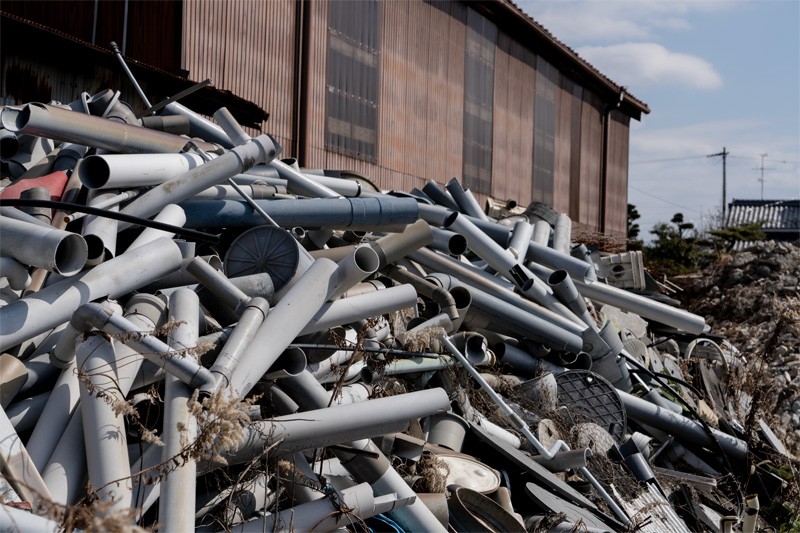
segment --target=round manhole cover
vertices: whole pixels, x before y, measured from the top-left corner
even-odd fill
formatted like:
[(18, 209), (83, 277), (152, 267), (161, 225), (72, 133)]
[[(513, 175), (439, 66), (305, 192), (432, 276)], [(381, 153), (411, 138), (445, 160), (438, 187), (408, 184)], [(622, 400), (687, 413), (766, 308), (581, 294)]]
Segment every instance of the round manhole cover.
[(233, 241), (226, 254), (224, 262), (225, 272), (228, 277), (235, 277), (266, 272), (270, 275), (276, 291), (284, 287), (294, 276), (298, 268), (299, 258), (298, 244), (292, 235), (287, 231), (281, 228), (270, 226), (257, 226), (244, 232)]
[(578, 422), (593, 422), (608, 431), (617, 442), (621, 441), (626, 431), (626, 415), (624, 407), (615, 387), (604, 378), (590, 371), (578, 370), (561, 373), (556, 376), (558, 388), (558, 404), (566, 406)]

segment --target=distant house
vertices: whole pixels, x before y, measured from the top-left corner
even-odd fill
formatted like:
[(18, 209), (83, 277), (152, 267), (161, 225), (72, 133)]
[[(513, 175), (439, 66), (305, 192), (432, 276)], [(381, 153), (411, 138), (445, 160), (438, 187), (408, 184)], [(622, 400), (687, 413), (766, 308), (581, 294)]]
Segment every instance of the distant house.
[[(800, 241), (800, 200), (740, 200), (734, 199), (729, 205), (727, 220), (727, 227), (745, 224), (760, 223), (766, 236), (766, 240), (794, 242)], [(747, 243), (737, 243), (734, 249), (743, 249)]]
[[(284, 155), (297, 157), (302, 167), (355, 170), (385, 189), (409, 190), (433, 180), (442, 184), (455, 175), (482, 201), (513, 199), (519, 206), (538, 201), (570, 215), (580, 229), (625, 238), (627, 227), (629, 122), (650, 111), (646, 105), (593, 67), (508, 0), (419, 0), (397, 1), (359, 0), (293, 0), (69, 2), (3, 0), (0, 90), (5, 103), (53, 99), (70, 102), (82, 91), (119, 88), (125, 100), (140, 111), (143, 105), (108, 52), (108, 41), (116, 40), (154, 101), (200, 80), (212, 78), (219, 97), (234, 94), (255, 105), (227, 100), (239, 122), (272, 133), (284, 147)], [(203, 91), (205, 105), (215, 93)]]

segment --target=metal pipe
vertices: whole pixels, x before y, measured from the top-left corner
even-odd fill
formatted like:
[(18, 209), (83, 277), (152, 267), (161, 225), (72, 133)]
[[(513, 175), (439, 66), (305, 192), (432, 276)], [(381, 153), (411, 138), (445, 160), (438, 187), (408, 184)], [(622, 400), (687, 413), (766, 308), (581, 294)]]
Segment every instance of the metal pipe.
[[(186, 458), (162, 479), (159, 503), (159, 521), (165, 531), (190, 531), (194, 526), (197, 466), (194, 459)], [(186, 444), (194, 442), (197, 437), (197, 420), (190, 412), (189, 403), (192, 397), (193, 390), (173, 376), (166, 376), (165, 381), (165, 388), (163, 432), (165, 445), (162, 451), (162, 462), (167, 463), (174, 458), (181, 455)], [(199, 300), (196, 294), (188, 289), (180, 289), (170, 297), (169, 304), (171, 319), (178, 321), (177, 327), (170, 333), (169, 345), (172, 349), (185, 354), (188, 359), (197, 362), (197, 357), (191, 353), (197, 344), (198, 332)]]
[(417, 300), (417, 291), (410, 285), (404, 284), (397, 286), (348, 298), (343, 298), (323, 305), (301, 330), (298, 334), (303, 335), (329, 329), (333, 327), (354, 322), (366, 318), (416, 306)]
[(169, 116), (177, 115), (188, 117), (190, 129), (188, 134), (194, 138), (200, 138), (227, 148), (232, 148), (234, 145), (225, 132), (216, 124), (197, 113), (177, 102), (170, 102), (163, 110), (161, 114)]
[[(328, 228), (333, 229), (375, 229), (398, 230), (417, 220), (419, 212), (418, 204), (412, 198), (348, 198), (344, 199), (324, 198), (315, 198), (292, 200), (255, 200), (256, 204), (262, 209), (281, 227), (288, 228), (299, 226), (308, 229)], [(200, 201), (186, 202), (182, 204), (187, 214), (187, 227), (247, 227), (263, 224), (263, 219), (252, 207), (243, 202), (231, 200), (215, 201)]]
[(88, 247), (83, 237), (73, 233), (23, 222), (4, 216), (0, 218), (2, 225), (2, 239), (0, 239), (0, 255), (13, 258), (23, 264), (40, 268), (66, 276), (70, 276), (79, 272), (86, 263), (88, 255)]
[(553, 240), (553, 249), (564, 254), (569, 255), (571, 247), (571, 236), (572, 222), (569, 216), (565, 214), (559, 214), (554, 227)]
[(35, 293), (30, 294), (0, 309), (0, 350), (4, 351), (20, 343), (67, 321), (75, 310), (83, 304), (104, 297), (112, 299), (120, 297), (180, 268), (183, 259), (178, 245), (169, 239), (160, 239), (147, 245), (125, 253), (86, 272), (72, 278), (68, 278)]
[(711, 436), (701, 424), (674, 412), (663, 408), (623, 391), (618, 391), (628, 416), (637, 421), (659, 429), (691, 443), (713, 449), (716, 443), (728, 454), (738, 460), (745, 460), (748, 451), (747, 443), (737, 438), (710, 427)]
[[(179, 136), (140, 127), (39, 103), (30, 103), (13, 112), (6, 108), (0, 116), (3, 127), (15, 133), (23, 133), (121, 153), (177, 153), (182, 151), (187, 143), (186, 139)], [(209, 152), (217, 151), (217, 147), (209, 143), (199, 143), (202, 149)]]
[(260, 162), (268, 162), (280, 152), (280, 146), (270, 135), (261, 135), (246, 144), (232, 148), (229, 152), (185, 172), (155, 187), (134, 200), (123, 209), (122, 213), (142, 217), (152, 216), (168, 204), (180, 202), (209, 187), (220, 183)]
[(78, 371), (82, 377), (80, 381), (81, 415), (89, 478), (99, 500), (111, 504), (107, 512), (130, 509), (132, 495), (125, 423), (122, 413), (115, 406), (126, 401), (117, 388), (117, 367), (125, 362), (118, 360), (110, 340), (102, 335), (92, 335), (76, 346), (76, 362)]
[(141, 154), (114, 154), (94, 155), (84, 158), (77, 171), (81, 184), (90, 189), (98, 189), (140, 187), (156, 185), (160, 184), (201, 165), (204, 161), (199, 155), (188, 153), (143, 153)]
[(14, 290), (22, 290), (30, 285), (31, 281), (27, 268), (13, 258), (0, 256), (0, 277), (6, 278), (10, 288)]
[(340, 198), (339, 194), (317, 181), (311, 179), (289, 165), (278, 159), (273, 159), (267, 162), (270, 167), (274, 168), (278, 173), (280, 177), (287, 180), (287, 188), (290, 193), (313, 198)]

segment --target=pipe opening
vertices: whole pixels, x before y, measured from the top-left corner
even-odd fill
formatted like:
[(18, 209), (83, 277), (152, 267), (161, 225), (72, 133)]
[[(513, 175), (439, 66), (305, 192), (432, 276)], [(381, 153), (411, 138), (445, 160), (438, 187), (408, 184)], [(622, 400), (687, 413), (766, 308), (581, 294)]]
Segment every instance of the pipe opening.
[[(55, 252), (55, 266), (57, 273), (68, 276), (78, 273), (86, 264), (88, 257), (88, 246), (84, 238), (76, 234), (67, 236), (59, 242)], [(105, 254), (105, 249), (100, 241), (101, 254)]]
[(78, 170), (81, 183), (90, 189), (96, 189), (101, 188), (107, 184), (110, 178), (110, 168), (107, 161), (104, 158), (96, 156), (89, 156), (83, 160)]
[(364, 272), (367, 273), (374, 273), (380, 266), (380, 259), (375, 251), (371, 248), (367, 246), (356, 248), (354, 256), (356, 266)]
[(462, 255), (466, 252), (467, 248), (467, 242), (466, 238), (459, 234), (456, 234), (451, 237), (448, 242), (448, 248), (449, 252), (453, 255)]
[(533, 278), (529, 278), (522, 284), (521, 289), (523, 293), (531, 289), (535, 283)]
[(17, 154), (20, 148), (20, 144), (19, 139), (14, 135), (9, 132), (1, 137), (0, 138), (0, 159), (6, 160), (11, 158)]
[(444, 220), (442, 226), (444, 228), (448, 228), (455, 222), (459, 215), (459, 213), (457, 212), (451, 212)]
[(0, 121), (3, 127), (4, 128), (12, 132), (17, 132), (26, 126), (30, 119), (30, 111), (29, 106), (25, 106), (21, 109), (17, 109), (6, 107), (0, 114)]
[(548, 284), (552, 286), (564, 282), (568, 274), (567, 274), (566, 270), (555, 270), (548, 278)]
[(472, 296), (469, 290), (463, 287), (453, 287), (449, 292), (453, 298), (455, 305), (457, 309), (462, 310), (466, 308), (471, 304), (472, 300)]
[(99, 236), (90, 234), (90, 235), (83, 236), (87, 246), (87, 254), (86, 261), (93, 264), (98, 264), (102, 262), (105, 257), (106, 250), (103, 241)]

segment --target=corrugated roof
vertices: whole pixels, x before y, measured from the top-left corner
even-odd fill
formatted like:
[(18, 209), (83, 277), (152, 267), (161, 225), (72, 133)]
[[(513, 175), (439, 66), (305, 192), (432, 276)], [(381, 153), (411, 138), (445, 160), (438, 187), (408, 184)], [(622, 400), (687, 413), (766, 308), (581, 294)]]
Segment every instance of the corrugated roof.
[(577, 52), (556, 38), (552, 33), (526, 13), (515, 3), (511, 0), (492, 0), (486, 7), (490, 9), (494, 7), (502, 7), (511, 13), (539, 38), (547, 41), (552, 44), (553, 48), (573, 63), (574, 72), (593, 79), (598, 85), (605, 88), (608, 94), (618, 95), (624, 90), (624, 95), (621, 107), (638, 120), (641, 113), (648, 114), (650, 110), (648, 105), (628, 92), (625, 87), (616, 83), (606, 76), (590, 63), (579, 56)]
[(796, 232), (800, 238), (800, 200), (796, 199), (790, 200), (740, 200), (734, 199), (729, 205), (729, 210), (726, 225), (731, 226), (761, 222), (764, 231), (769, 233), (782, 232)]

